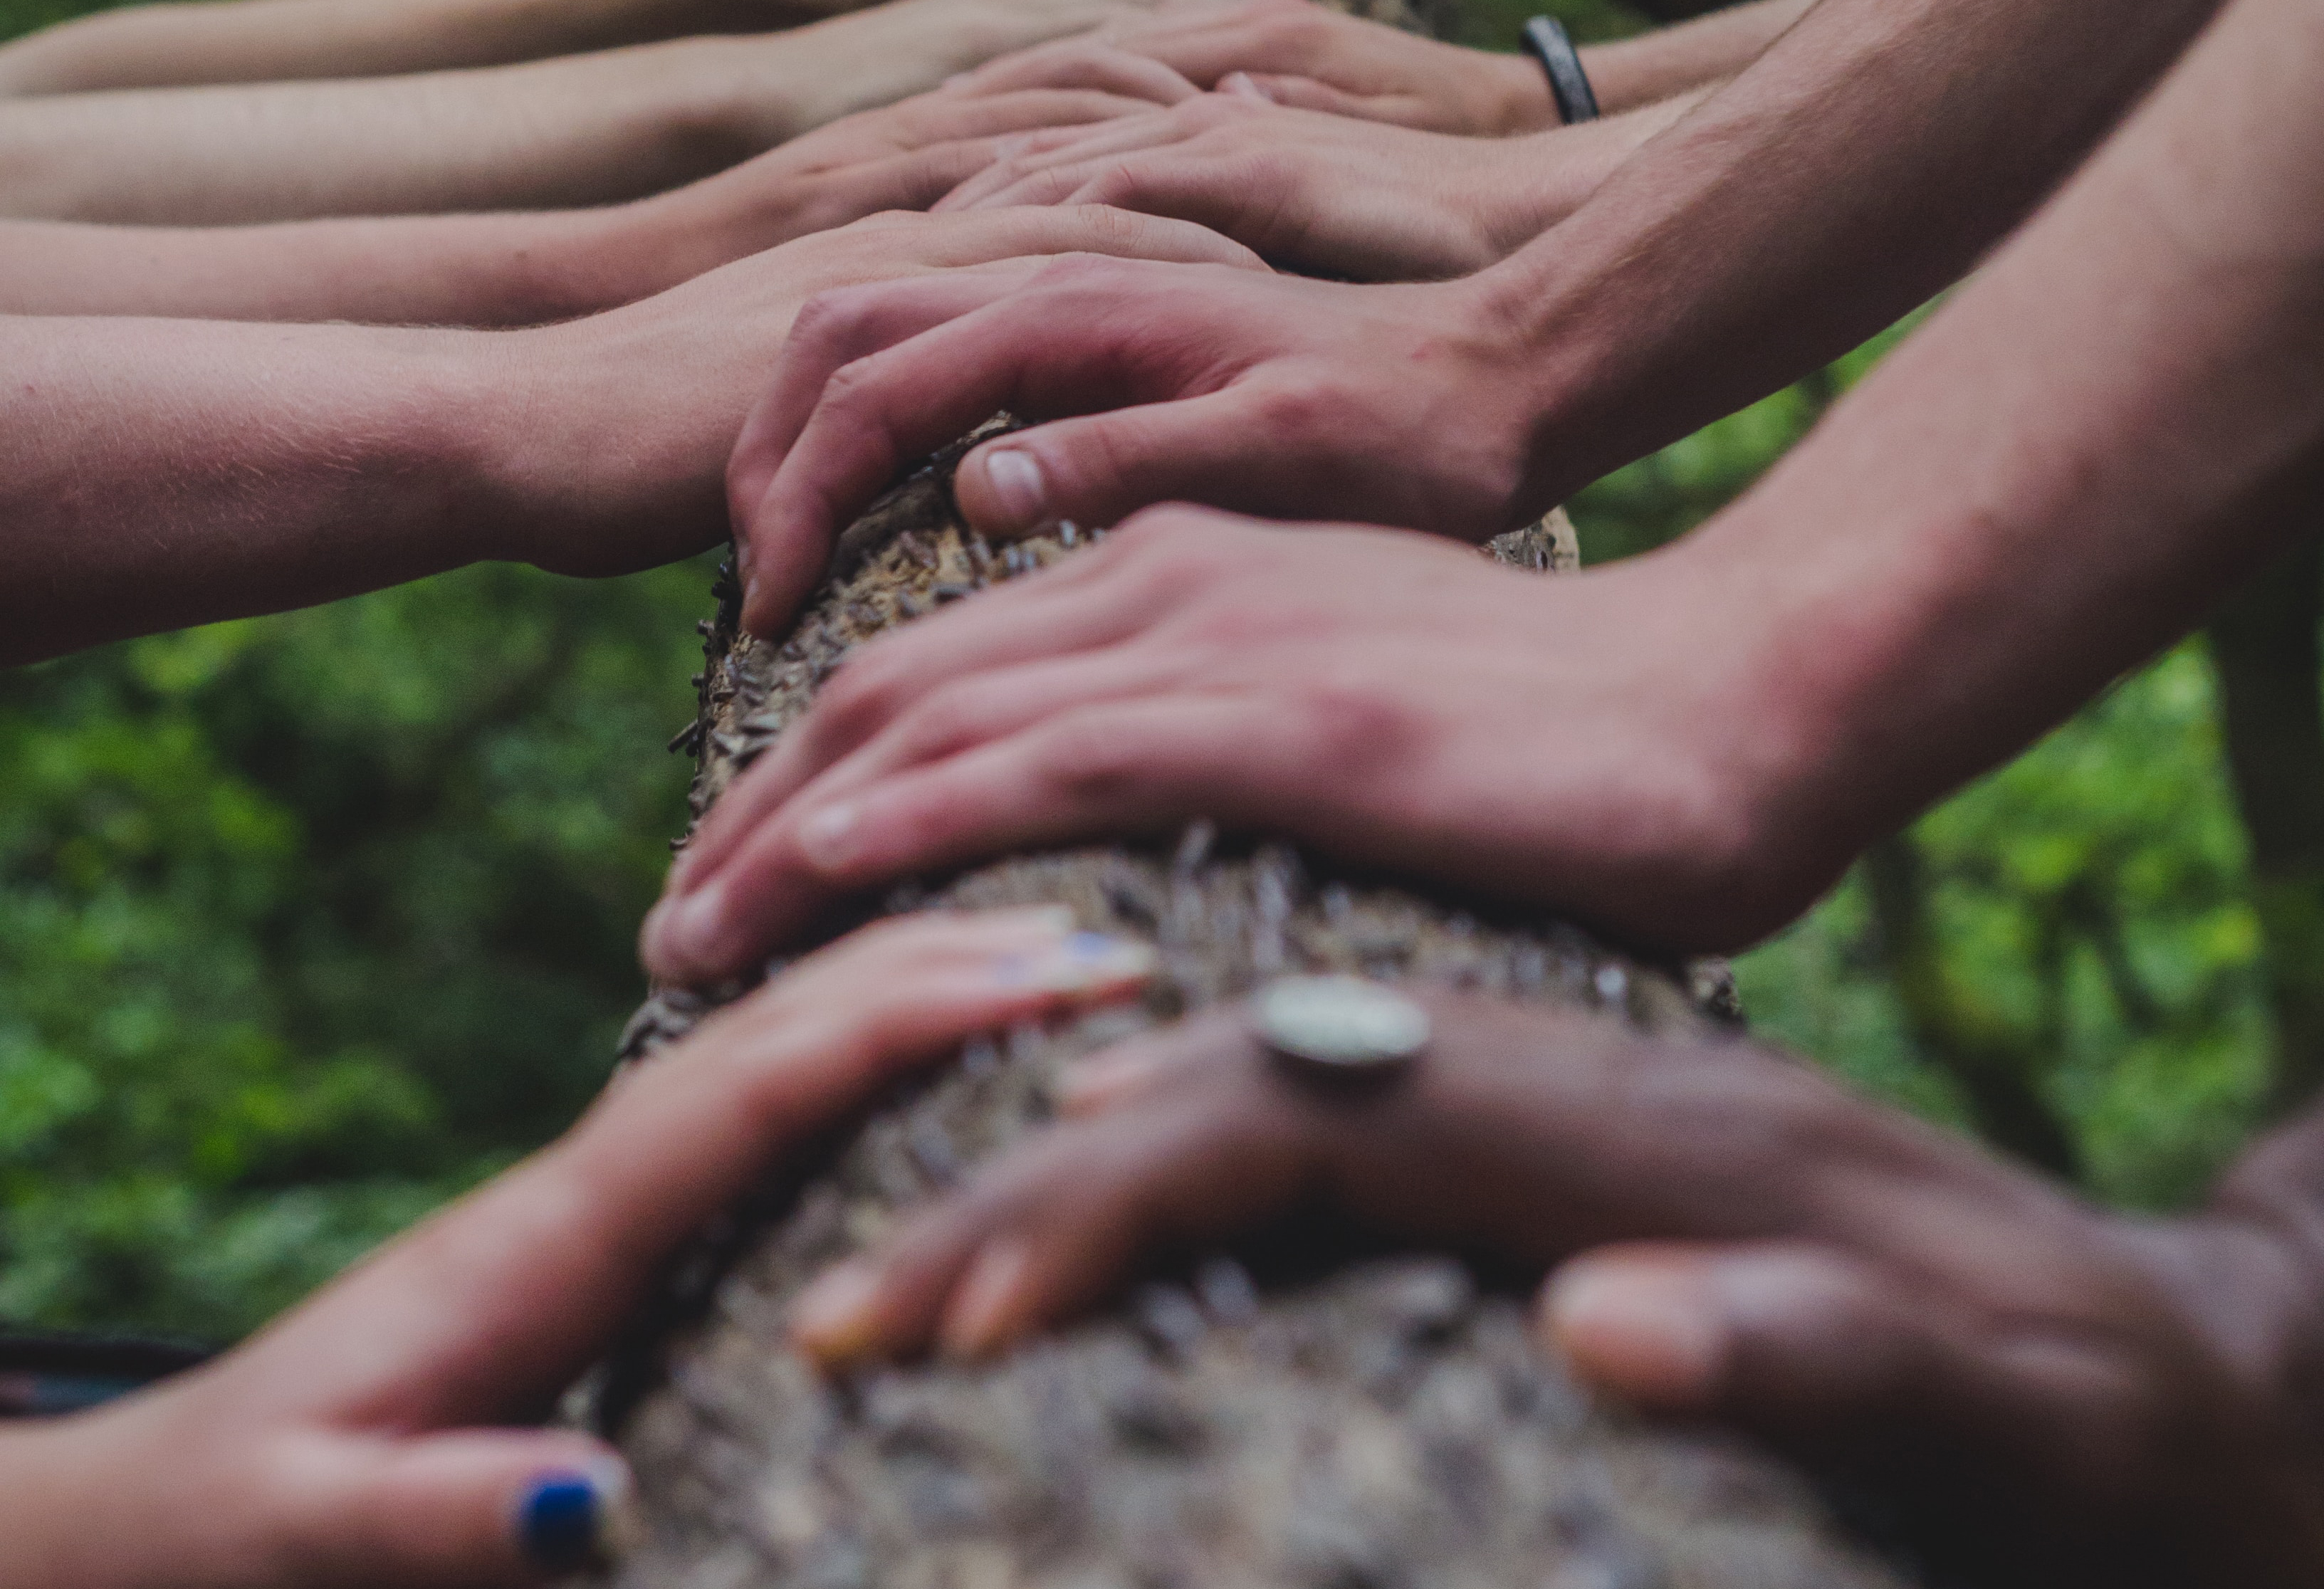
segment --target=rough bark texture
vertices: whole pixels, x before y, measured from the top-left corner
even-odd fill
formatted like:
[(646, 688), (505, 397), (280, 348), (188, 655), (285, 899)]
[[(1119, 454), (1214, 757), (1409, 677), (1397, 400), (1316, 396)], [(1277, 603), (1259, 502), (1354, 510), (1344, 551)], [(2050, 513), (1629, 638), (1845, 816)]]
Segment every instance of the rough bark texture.
[[(1329, 968), (1486, 988), (1513, 998), (1615, 1011), (1649, 1027), (1713, 1025), (1732, 1016), (1722, 973), (1659, 969), (1545, 920), (1515, 919), (1317, 865), (1280, 844), (1220, 842), (1201, 824), (1175, 841), (1016, 859), (892, 896), (880, 909), (1060, 900), (1086, 925), (1157, 943), (1167, 974), (1143, 1006), (983, 1044), (899, 1093), (706, 1237), (589, 1392), (587, 1415), (617, 1437), (639, 1474), (646, 1536), (613, 1580), (635, 1589), (1871, 1589), (1904, 1580), (1842, 1538), (1803, 1480), (1769, 1457), (1720, 1435), (1647, 1428), (1582, 1395), (1526, 1333), (1521, 1293), (1494, 1290), (1449, 1257), (1367, 1254), (1340, 1233), (1277, 1230), (1265, 1246), (1191, 1261), (1104, 1314), (987, 1367), (908, 1366), (824, 1383), (783, 1343), (785, 1307), (805, 1280), (1045, 1119), (1056, 1066), (1111, 1038), (1245, 991), (1272, 972)], [(778, 646), (736, 634), (731, 588), (708, 633), (702, 718), (685, 736), (700, 752), (697, 813), (788, 723), (852, 646), (945, 602), (1071, 555), (1076, 536), (996, 548), (956, 526), (942, 464), (892, 492), (844, 538), (829, 581), (796, 632)], [(742, 987), (659, 993), (632, 1024), (625, 1052), (635, 1061)], [(1571, 529), (1536, 528), (1495, 544), (1504, 559), (1545, 570), (1571, 560)]]

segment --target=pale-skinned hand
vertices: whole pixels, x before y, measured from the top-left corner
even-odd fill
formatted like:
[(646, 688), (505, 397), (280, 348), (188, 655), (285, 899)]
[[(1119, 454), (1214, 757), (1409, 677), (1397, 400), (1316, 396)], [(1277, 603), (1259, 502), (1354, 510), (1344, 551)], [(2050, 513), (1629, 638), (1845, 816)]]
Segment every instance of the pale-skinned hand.
[[(1189, 98), (1167, 110), (1116, 119), (1107, 127), (1065, 126), (1006, 141), (1006, 153), (934, 205), (937, 213), (1028, 204), (1094, 203), (1195, 221), (1243, 243), (1278, 266), (1370, 280), (1417, 280), (1462, 275), (1496, 262), (1557, 217), (1524, 202), (1552, 184), (1530, 141), (1468, 138), (1282, 106), (1244, 95), (1223, 91)], [(1568, 213), (1586, 194), (1586, 188), (1552, 207)]]
[(1242, 4), (1212, 7), (1176, 7), (1108, 22), (1087, 37), (1060, 40), (988, 62), (958, 80), (965, 84), (1014, 84), (1050, 59), (1068, 58), (1093, 44), (1147, 57), (1208, 90), (1238, 73), (1250, 92), (1280, 104), (1445, 133), (1500, 135), (1555, 126), (1561, 122), (1539, 68), (1525, 58), (1441, 43), (1386, 24), (1360, 20), (1303, 0), (1247, 0)]
[(833, 1365), (927, 1347), (981, 1357), (1108, 1295), (1147, 1257), (1213, 1248), (1285, 1213), (1333, 1211), (1390, 1240), (1448, 1246), (1551, 1275), (1540, 1300), (1540, 1326), (1582, 1375), (1644, 1410), (1737, 1422), (1795, 1452), (1893, 1480), (1915, 1503), (2002, 1551), (2030, 1582), (2294, 1588), (2324, 1575), (2324, 1479), (2312, 1408), (2296, 1393), (2320, 1359), (2316, 1259), (2295, 1233), (2314, 1220), (2312, 1183), (2289, 1206), (2249, 1201), (2164, 1226), (2111, 1217), (1960, 1141), (1847, 1092), (1806, 1065), (1743, 1042), (1643, 1037), (1609, 1020), (1425, 992), (1434, 1036), (1410, 1075), (1359, 1092), (1292, 1079), (1259, 1047), (1241, 1010), (1219, 1012), (1085, 1060), (1061, 1086), (1065, 1123), (1035, 1138), (803, 1294), (793, 1311), (795, 1338)]
[(908, 1068), (950, 1051), (964, 1038), (1129, 991), (1148, 971), (1144, 949), (1073, 932), (1069, 912), (1038, 908), (977, 915), (937, 914), (881, 923), (807, 959), (627, 1076), (565, 1137), (401, 1239), (226, 1357), (90, 1414), (0, 1430), (0, 1511), (7, 1583), (94, 1589), (312, 1589), (316, 1585), (535, 1584), (582, 1566), (620, 1511), (625, 1480), (614, 1452), (579, 1431), (527, 1427), (610, 1340), (672, 1251), (767, 1171), (772, 1159), (861, 1106)]
[(471, 346), (512, 389), (534, 394), (493, 436), (494, 469), (526, 511), (504, 523), (512, 544), (497, 553), (567, 574), (607, 574), (651, 566), (714, 545), (726, 531), (722, 476), (744, 418), (803, 304), (841, 284), (915, 278), (960, 288), (1023, 279), (1059, 255), (1120, 253), (1260, 274), (1264, 269), (1249, 251), (1197, 225), (1090, 206), (941, 216), (894, 211), (797, 239), (631, 305), (568, 324), (481, 338)]
[(727, 482), (750, 630), (769, 634), (793, 611), (823, 566), (832, 537), (908, 466), (1001, 409), (1042, 422), (972, 451), (954, 475), (954, 498), (971, 527), (1010, 537), (1063, 519), (1103, 527), (1156, 501), (1185, 501), (1280, 518), (1342, 517), (1482, 540), (1549, 507), (1529, 475), (1555, 363), (1513, 337), (1484, 276), (1430, 284), (1354, 285), (1208, 268), (1090, 260), (834, 291), (807, 304), (733, 453)]
[(1260, 524), (1185, 508), (1143, 513), (1092, 550), (874, 640), (829, 678), (805, 715), (724, 794), (682, 855), (641, 939), (656, 975), (691, 983), (753, 963), (837, 895), (1002, 852), (1176, 827), (1194, 816), (1286, 836), (1347, 861), (1387, 867), (1577, 915), (1633, 940), (1694, 949), (1743, 944), (1805, 907), (1852, 856), (1850, 833), (1796, 808), (1802, 782), (1780, 778), (1796, 747), (1763, 676), (1766, 652), (1733, 573), (1703, 557), (1654, 556), (1557, 579), (1498, 567), (1467, 547), (1387, 530)]
[(1097, 203), (1198, 222), (1245, 243), (1280, 267), (1362, 280), (1421, 280), (1464, 275), (1499, 262), (1578, 208), (1621, 161), (1691, 104), (1693, 96), (1620, 117), (1511, 139), (1446, 134), (1276, 105), (1240, 88), (1242, 79), (1230, 76), (1217, 92), (1183, 100), (1167, 109), (1111, 118), (1102, 125), (1060, 126), (998, 141), (999, 158), (935, 205), (937, 212), (1024, 204)]

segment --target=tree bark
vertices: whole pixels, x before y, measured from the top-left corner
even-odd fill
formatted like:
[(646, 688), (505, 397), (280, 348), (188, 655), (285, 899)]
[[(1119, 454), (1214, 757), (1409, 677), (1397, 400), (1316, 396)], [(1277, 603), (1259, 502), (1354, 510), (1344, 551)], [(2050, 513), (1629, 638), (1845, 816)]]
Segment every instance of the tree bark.
[[(1810, 1483), (1765, 1453), (1710, 1433), (1652, 1428), (1591, 1401), (1534, 1340), (1521, 1299), (1443, 1254), (1378, 1254), (1343, 1233), (1305, 1228), (1167, 1271), (1125, 1303), (989, 1366), (911, 1365), (826, 1384), (784, 1342), (785, 1308), (801, 1283), (1045, 1119), (1056, 1066), (1107, 1040), (1244, 992), (1276, 972), (1331, 969), (1481, 987), (1511, 998), (1597, 1008), (1653, 1028), (1716, 1024), (1721, 978), (1624, 956), (1551, 921), (1472, 907), (1438, 889), (1345, 873), (1262, 839), (1227, 840), (1200, 823), (1168, 848), (1132, 844), (1019, 858), (896, 891), (877, 910), (1063, 901), (1086, 927), (1145, 940), (1160, 949), (1166, 975), (1142, 1007), (979, 1045), (837, 1137), (805, 1174), (766, 1188), (692, 1255), (594, 1386), (588, 1415), (626, 1451), (639, 1479), (646, 1537), (613, 1580), (624, 1586), (1051, 1586), (1173, 1584), (1331, 1589), (1444, 1584), (1870, 1589), (1906, 1581), (1841, 1534)], [(940, 471), (909, 482), (844, 537), (830, 580), (793, 636), (769, 645), (736, 634), (731, 584), (709, 637), (698, 748), (697, 812), (779, 732), (851, 647), (942, 602), (1074, 554), (1060, 538), (995, 547), (960, 529)], [(633, 1024), (624, 1047), (635, 1061), (741, 987), (661, 991)], [(1572, 565), (1570, 530), (1503, 537), (1499, 555), (1533, 566)]]

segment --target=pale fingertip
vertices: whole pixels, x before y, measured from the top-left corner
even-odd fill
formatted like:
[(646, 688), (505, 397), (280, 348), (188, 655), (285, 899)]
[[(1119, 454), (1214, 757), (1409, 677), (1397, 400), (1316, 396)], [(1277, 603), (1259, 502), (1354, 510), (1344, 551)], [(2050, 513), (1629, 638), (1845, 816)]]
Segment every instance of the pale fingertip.
[(1022, 1295), (1030, 1266), (1031, 1250), (1021, 1239), (1006, 1235), (988, 1242), (980, 1251), (949, 1302), (938, 1336), (945, 1355), (962, 1361), (987, 1357), (1007, 1344), (1016, 1332), (1022, 1309)]
[(1570, 1263), (1549, 1281), (1542, 1302), (1543, 1323), (1550, 1338), (1582, 1378), (1637, 1405), (1664, 1411), (1699, 1410), (1712, 1404), (1725, 1373), (1730, 1336), (1715, 1289), (1699, 1262), (1583, 1258)]
[(1267, 103), (1274, 103), (1273, 99), (1252, 76), (1245, 71), (1238, 70), (1229, 73), (1219, 80), (1215, 91), (1228, 96)]
[(1102, 1113), (1148, 1088), (1162, 1069), (1161, 1062), (1151, 1056), (1133, 1053), (1098, 1054), (1065, 1067), (1054, 1086), (1055, 1105), (1060, 1116), (1069, 1118), (1084, 1118)]
[(848, 1259), (817, 1277), (793, 1300), (788, 1331), (793, 1345), (825, 1368), (841, 1366), (872, 1355), (881, 1346), (878, 1309), (882, 1277), (881, 1266), (868, 1258)]
[(697, 973), (718, 964), (730, 926), (727, 918), (727, 884), (724, 878), (715, 877), (687, 894), (662, 901), (648, 916), (641, 933), (648, 960), (654, 967), (671, 974)]

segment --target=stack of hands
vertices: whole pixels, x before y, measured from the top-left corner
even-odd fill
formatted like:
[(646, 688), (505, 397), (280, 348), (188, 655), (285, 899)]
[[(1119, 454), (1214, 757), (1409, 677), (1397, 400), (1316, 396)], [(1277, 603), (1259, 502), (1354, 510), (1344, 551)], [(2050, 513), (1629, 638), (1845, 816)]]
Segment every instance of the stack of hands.
[[(2061, 0), (1769, 0), (1583, 57), (1607, 117), (1564, 128), (1533, 64), (1414, 39), (1290, 0), (906, 0), (864, 11), (604, 0), (554, 16), (493, 0), (237, 0), (93, 20), (0, 50), (1, 661), (27, 662), (122, 635), (322, 600), (492, 557), (609, 574), (737, 538), (751, 629), (777, 631), (823, 567), (832, 537), (904, 466), (1003, 408), (1036, 422), (964, 460), (958, 504), (988, 534), (1118, 523), (1104, 547), (867, 647), (712, 813), (643, 935), (657, 975), (702, 980), (761, 961), (836, 895), (1014, 847), (1216, 819), (1573, 915), (1665, 949), (1736, 948), (1794, 917), (1868, 840), (2028, 742), (2311, 525), (2323, 444), (2324, 20), (2297, 0), (2163, 0), (2127, 16)], [(1589, 1376), (1650, 1408), (1729, 1417), (1800, 1451), (1899, 1465), (2106, 1581), (2311, 1584), (2324, 1563), (2324, 1439), (2307, 1393), (2324, 1351), (2316, 1228), (2324, 1122), (2263, 1142), (2195, 1217), (2124, 1221), (1749, 1047), (1702, 1048), (1446, 997), (1425, 1065), (1360, 1111), (1322, 1112), (1261, 1067), (1238, 1013), (1089, 1062), (1065, 1124), (802, 1302), (801, 1344), (835, 1364), (885, 1351), (986, 1352), (1105, 1291), (1150, 1244), (1214, 1239), (1305, 1197), (1400, 1236), (1472, 1246), (1545, 1273), (1542, 1325)], [(84, 1419), (0, 1437), (11, 1581), (88, 1584), (519, 1581), (582, 1559), (620, 1510), (610, 1452), (518, 1426), (591, 1356), (662, 1254), (788, 1144), (962, 1035), (1126, 989), (1141, 957), (1027, 914), (885, 926), (814, 957), (616, 1088), (575, 1132), (212, 1367)], [(1467, 550), (1609, 469), (1818, 365), (1992, 253), (1990, 262), (1751, 494), (1668, 551), (1553, 583), (1496, 569)]]

